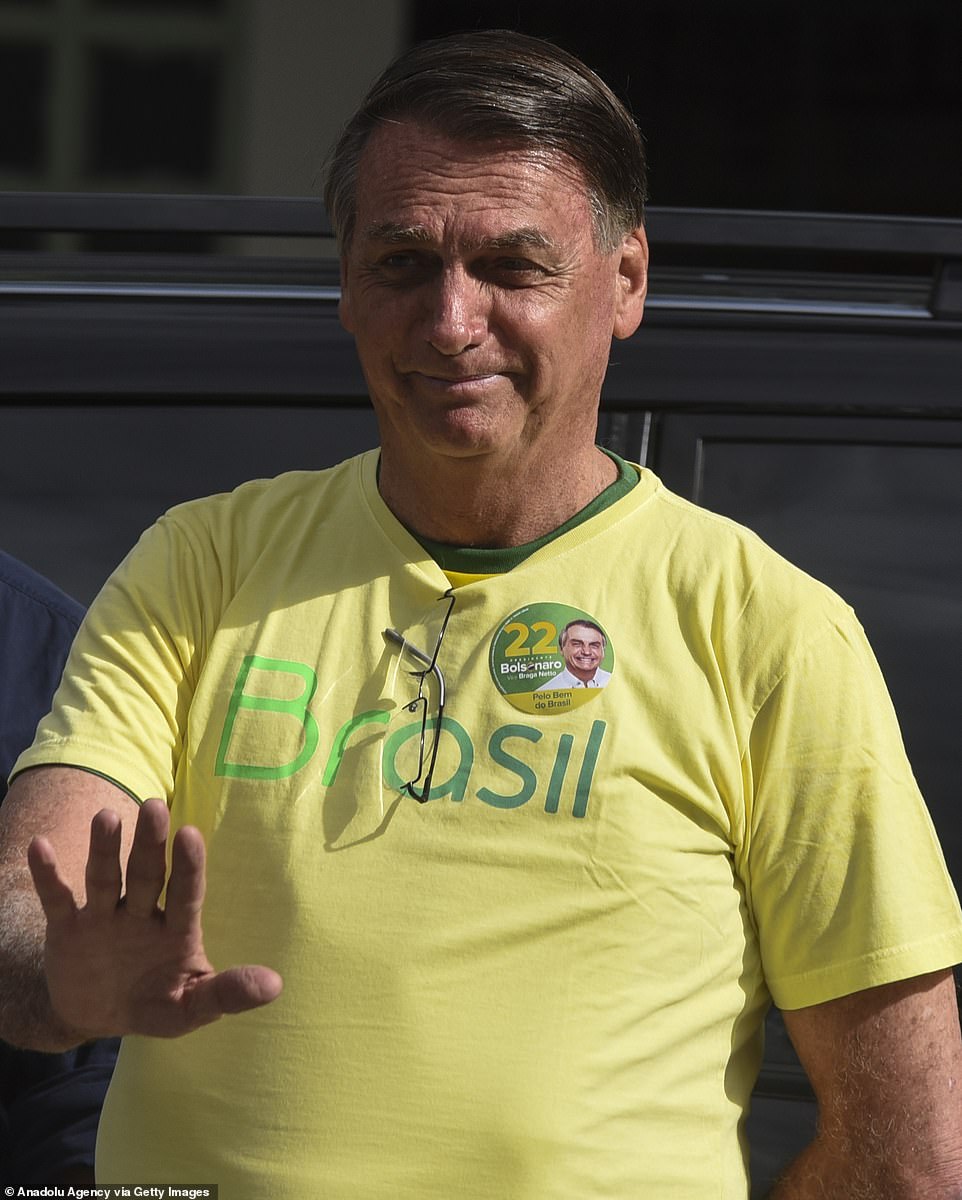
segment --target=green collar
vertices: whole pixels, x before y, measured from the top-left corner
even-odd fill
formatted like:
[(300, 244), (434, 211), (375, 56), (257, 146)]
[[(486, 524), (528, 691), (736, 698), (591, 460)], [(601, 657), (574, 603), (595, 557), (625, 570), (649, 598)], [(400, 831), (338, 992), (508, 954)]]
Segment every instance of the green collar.
[(559, 527), (537, 539), (517, 546), (505, 547), (463, 547), (435, 541), (410, 530), (418, 542), (444, 571), (484, 575), (506, 573), (521, 563), (537, 550), (568, 531), (575, 528), (609, 507), (628, 493), (639, 481), (638, 469), (606, 448), (601, 448), (619, 467), (619, 477), (588, 504)]

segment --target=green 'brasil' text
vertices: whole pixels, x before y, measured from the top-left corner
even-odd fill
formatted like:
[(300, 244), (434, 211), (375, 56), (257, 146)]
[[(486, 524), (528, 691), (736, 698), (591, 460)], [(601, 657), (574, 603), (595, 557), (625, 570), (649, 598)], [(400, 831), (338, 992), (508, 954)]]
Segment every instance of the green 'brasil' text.
[[(302, 663), (251, 655), (244, 657), (233, 688), (217, 754), (214, 775), (253, 780), (281, 780), (304, 768), (317, 752), (321, 739), (318, 723), (308, 708), (317, 688), (316, 672)], [(486, 747), (489, 760), (518, 779), (518, 789), (504, 794), (482, 785), (474, 794), (484, 803), (494, 808), (515, 809), (543, 795), (545, 812), (559, 813), (563, 791), (570, 774), (574, 787), (571, 815), (582, 819), (587, 813), (592, 781), (607, 723), (595, 720), (582, 748), (572, 733), (559, 733), (546, 783), (542, 784), (534, 765), (523, 757), (524, 747), (541, 741), (545, 731), (529, 725), (513, 722), (493, 730)], [(270, 763), (242, 762), (230, 757), (236, 724), (241, 713), (248, 717), (293, 719), (297, 724), (297, 750), (287, 761)], [(431, 787), (431, 800), (448, 797), (457, 803), (465, 800), (476, 758), (475, 744), (467, 730), (452, 717), (444, 715), (441, 732), (442, 739), (453, 739), (458, 749), (457, 766), (446, 780), (436, 780)], [(371, 708), (352, 717), (337, 730), (330, 745), (321, 780), (325, 788), (334, 783), (351, 739), (357, 731), (371, 724), (388, 724), (391, 710)], [(393, 730), (385, 739), (382, 756), (383, 781), (388, 788), (400, 789), (404, 782), (395, 762), (403, 745), (421, 734), (421, 721), (414, 721)], [(300, 680), (303, 686), (298, 696), (282, 699), (250, 693), (246, 689), (251, 672), (277, 672)], [(427, 728), (433, 729), (437, 721), (430, 720)]]

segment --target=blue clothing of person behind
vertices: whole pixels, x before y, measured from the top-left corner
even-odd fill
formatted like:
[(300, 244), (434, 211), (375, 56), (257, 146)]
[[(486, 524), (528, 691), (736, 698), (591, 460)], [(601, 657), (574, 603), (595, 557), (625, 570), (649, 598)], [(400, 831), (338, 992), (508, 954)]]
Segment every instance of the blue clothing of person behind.
[[(94, 1042), (59, 1056), (16, 1050), (0, 1042), (0, 1183), (35, 1186), (92, 1181), (93, 1150), (99, 1114), (116, 1055), (117, 1041)], [(6, 779), (19, 753), (32, 741), (37, 723), (48, 710), (63, 669), (65, 658), (83, 615), (83, 607), (38, 574), (0, 550), (0, 801), (6, 793)]]

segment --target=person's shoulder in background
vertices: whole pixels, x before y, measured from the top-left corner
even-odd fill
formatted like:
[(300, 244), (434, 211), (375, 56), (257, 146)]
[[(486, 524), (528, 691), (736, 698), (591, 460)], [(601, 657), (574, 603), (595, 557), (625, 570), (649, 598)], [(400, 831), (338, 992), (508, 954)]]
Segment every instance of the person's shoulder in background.
[(0, 549), (0, 799), (5, 795), (7, 777), (17, 756), (31, 742), (38, 722), (47, 711), (61, 676), (69, 647), (84, 616), (84, 608), (50, 581)]
[[(90, 1043), (63, 1055), (19, 1051), (0, 1042), (0, 1175), (5, 1183), (33, 1186), (93, 1184), (93, 1155), (99, 1115), (119, 1045), (115, 1039)], [(6, 792), (6, 780), (16, 758), (32, 740), (38, 723), (48, 710), (72, 642), (84, 615), (84, 608), (45, 577), (0, 550), (0, 803)]]

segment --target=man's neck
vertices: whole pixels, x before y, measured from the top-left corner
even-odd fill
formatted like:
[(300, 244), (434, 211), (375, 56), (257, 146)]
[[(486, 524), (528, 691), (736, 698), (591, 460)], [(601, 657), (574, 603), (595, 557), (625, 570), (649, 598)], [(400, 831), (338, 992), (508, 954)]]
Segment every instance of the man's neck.
[(511, 462), (494, 463), (489, 459), (445, 459), (423, 463), (419, 468), (400, 467), (392, 455), (382, 450), (379, 489), (386, 504), (407, 528), (432, 540), (458, 546), (506, 547), (526, 544), (549, 533), (574, 516), (618, 478), (618, 467), (606, 454), (592, 446), (579, 457), (541, 462), (526, 461), (523, 467)]

